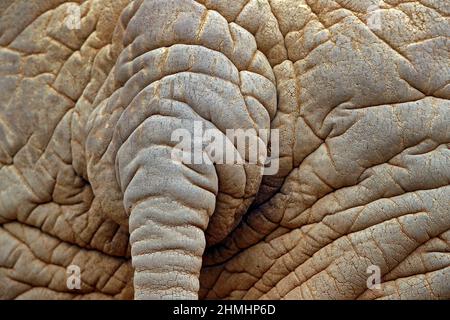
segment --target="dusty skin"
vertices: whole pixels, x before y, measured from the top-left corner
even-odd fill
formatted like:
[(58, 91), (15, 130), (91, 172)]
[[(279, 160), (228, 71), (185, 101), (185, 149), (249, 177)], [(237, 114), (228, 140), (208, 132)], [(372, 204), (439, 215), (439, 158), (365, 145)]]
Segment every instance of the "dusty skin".
[[(450, 129), (450, 0), (233, 0), (75, 0), (0, 0), (0, 299), (450, 299)], [(260, 164), (185, 165), (171, 161), (171, 132), (180, 128), (191, 130), (193, 121), (201, 121), (206, 127), (220, 129), (277, 129), (280, 133), (280, 168), (275, 176), (263, 176)], [(68, 267), (79, 267), (81, 281), (79, 290), (68, 285)], [(368, 288), (368, 270), (379, 269), (381, 280), (379, 288)], [(80, 21), (71, 25), (73, 15), (78, 11)]]

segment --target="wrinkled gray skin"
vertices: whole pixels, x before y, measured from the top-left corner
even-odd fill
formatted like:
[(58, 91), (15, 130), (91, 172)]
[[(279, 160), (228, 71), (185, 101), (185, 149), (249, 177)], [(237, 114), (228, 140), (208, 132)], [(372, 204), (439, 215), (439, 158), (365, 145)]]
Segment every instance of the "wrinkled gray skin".
[[(450, 48), (450, 0), (383, 0), (376, 13), (382, 28), (371, 28), (374, 0), (135, 0), (77, 0), (81, 9), (81, 29), (72, 31), (65, 22), (71, 5), (64, 0), (2, 0), (0, 10), (0, 299), (130, 299), (228, 298), (233, 299), (450, 299), (450, 149)], [(180, 127), (192, 131), (194, 121), (200, 121), (209, 129), (280, 129), (280, 169), (275, 176), (262, 176), (261, 164), (187, 165), (171, 161), (171, 133)], [(71, 265), (80, 266), (81, 289), (68, 289), (66, 268)], [(367, 289), (368, 267), (380, 267), (381, 288)]]

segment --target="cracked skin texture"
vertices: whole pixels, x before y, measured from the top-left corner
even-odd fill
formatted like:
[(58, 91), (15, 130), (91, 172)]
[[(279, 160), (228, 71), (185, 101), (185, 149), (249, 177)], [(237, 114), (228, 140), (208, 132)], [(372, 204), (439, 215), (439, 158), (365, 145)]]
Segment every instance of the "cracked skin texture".
[[(116, 299), (177, 298), (234, 299), (450, 299), (450, 151), (450, 2), (446, 0), (382, 0), (379, 12), (382, 24), (380, 31), (368, 28), (368, 8), (378, 1), (360, 0), (188, 0), (168, 1), (146, 0), (103, 0), (71, 1), (81, 8), (81, 30), (70, 30), (63, 24), (70, 3), (63, 0), (33, 1), (9, 0), (0, 2), (0, 299)], [(182, 166), (167, 162), (172, 129), (190, 129), (194, 119), (211, 128), (268, 128), (280, 130), (280, 171), (274, 176), (262, 176), (257, 165)], [(82, 283), (80, 291), (66, 288), (66, 268), (73, 264), (81, 267)], [(381, 289), (367, 290), (367, 268), (370, 264), (380, 266), (382, 278)]]

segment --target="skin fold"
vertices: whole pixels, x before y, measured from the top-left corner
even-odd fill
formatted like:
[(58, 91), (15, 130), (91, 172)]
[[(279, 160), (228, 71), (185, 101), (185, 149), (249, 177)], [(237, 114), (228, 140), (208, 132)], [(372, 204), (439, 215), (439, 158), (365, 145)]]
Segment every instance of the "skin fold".
[[(75, 0), (3, 0), (0, 9), (0, 299), (450, 299), (450, 35), (450, 0), (230, 0)], [(274, 175), (263, 175), (263, 164), (184, 164), (171, 161), (171, 153), (176, 146), (170, 135), (179, 128), (194, 133), (195, 122), (225, 134), (227, 129), (279, 130), (279, 171)], [(380, 272), (381, 282), (379, 288), (367, 288), (368, 270), (375, 265)], [(69, 266), (80, 268), (80, 288), (68, 288)], [(76, 7), (81, 16), (79, 28), (69, 28), (65, 22)], [(272, 141), (254, 135), (263, 142), (270, 154)], [(373, 27), (374, 14), (380, 26)]]

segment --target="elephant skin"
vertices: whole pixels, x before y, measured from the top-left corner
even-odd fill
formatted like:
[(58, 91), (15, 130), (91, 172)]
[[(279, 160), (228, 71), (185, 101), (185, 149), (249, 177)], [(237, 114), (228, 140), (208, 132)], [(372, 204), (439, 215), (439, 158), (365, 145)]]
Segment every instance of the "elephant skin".
[[(196, 0), (2, 0), (0, 10), (0, 299), (450, 299), (450, 17), (450, 0)], [(230, 129), (268, 130), (279, 134), (278, 172), (265, 176), (262, 162), (188, 164), (171, 161), (176, 144), (171, 135), (179, 128), (195, 134), (194, 122), (223, 134)], [(252, 139), (262, 142), (269, 154), (274, 152), (274, 142), (256, 134)], [(370, 270), (379, 270), (380, 285), (369, 287)], [(70, 287), (73, 267), (79, 268), (80, 286)], [(74, 12), (80, 14), (77, 28), (69, 27)]]

